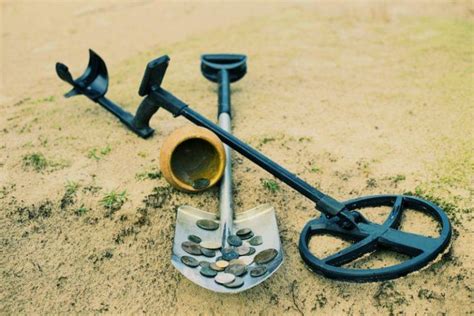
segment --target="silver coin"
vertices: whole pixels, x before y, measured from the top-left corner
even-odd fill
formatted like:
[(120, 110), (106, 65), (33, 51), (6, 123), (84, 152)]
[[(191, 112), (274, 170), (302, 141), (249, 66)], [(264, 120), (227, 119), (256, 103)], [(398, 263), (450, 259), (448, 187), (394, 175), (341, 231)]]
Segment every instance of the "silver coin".
[(227, 239), (228, 244), (235, 247), (238, 247), (242, 245), (242, 241), (238, 236), (234, 235), (229, 235)]
[(202, 248), (201, 249), (202, 256), (203, 255), (207, 257), (211, 258), (215, 257), (216, 253), (216, 251), (210, 249)]
[(249, 234), (253, 231), (249, 228), (241, 228), (243, 229), (239, 229), (236, 233), (236, 235), (240, 237), (240, 236), (244, 236)]
[(233, 252), (223, 253), (222, 255), (222, 259), (228, 261), (239, 258), (238, 252), (237, 254), (235, 251), (231, 251)]
[(224, 271), (224, 268), (220, 266), (219, 266), (214, 262), (215, 263), (211, 263), (210, 266), (210, 267), (212, 270), (220, 272), (220, 271)]
[(225, 284), (233, 282), (235, 279), (236, 278), (235, 275), (228, 273), (220, 273), (215, 277), (215, 281), (220, 284)]
[(243, 240), (247, 240), (253, 237), (254, 237), (254, 233), (252, 232), (246, 235), (238, 236)]
[(193, 255), (201, 255), (201, 247), (197, 244), (193, 242), (189, 241), (186, 241), (181, 244), (182, 249), (186, 252)]
[(278, 251), (276, 249), (270, 248), (265, 250), (264, 250), (257, 254), (254, 258), (255, 263), (259, 264), (259, 265), (267, 263), (271, 261), (278, 255)]
[(224, 286), (228, 288), (237, 288), (241, 287), (244, 283), (244, 279), (240, 277), (236, 277), (235, 280), (229, 283), (225, 283)]
[(244, 256), (247, 255), (250, 251), (250, 247), (246, 246), (247, 245), (243, 245), (241, 246), (237, 248), (236, 247), (236, 251), (240, 256)]
[(209, 179), (203, 178), (199, 178), (201, 179), (194, 180), (192, 185), (194, 189), (199, 190), (200, 190), (204, 189), (208, 187), (210, 183)]
[(253, 277), (258, 277), (264, 275), (267, 271), (267, 267), (265, 266), (256, 266), (258, 267), (251, 268), (250, 271), (250, 275)]
[(217, 274), (218, 273), (210, 268), (206, 267), (203, 268), (201, 268), (200, 271), (201, 274), (206, 277), (215, 277)]
[(247, 269), (245, 265), (239, 264), (235, 264), (233, 265), (229, 265), (225, 270), (226, 273), (230, 273), (236, 276), (240, 276), (244, 275), (247, 271)]
[(200, 244), (201, 247), (204, 248), (213, 250), (217, 250), (217, 249), (221, 248), (221, 244), (219, 242), (211, 241), (202, 241)]
[(200, 237), (195, 235), (189, 235), (188, 238), (189, 241), (199, 244), (202, 241)]
[(203, 268), (210, 268), (210, 265), (211, 263), (207, 261), (200, 261), (199, 264), (200, 267)]
[(238, 259), (242, 262), (241, 263), (247, 266), (253, 263), (253, 258), (248, 256), (244, 256), (246, 257), (241, 257)]
[(199, 265), (199, 261), (196, 259), (192, 257), (188, 256), (182, 256), (181, 258), (181, 262), (186, 265), (190, 267), (197, 267)]
[(202, 229), (207, 230), (211, 230), (209, 231), (215, 230), (219, 228), (219, 224), (216, 222), (212, 220), (206, 219), (201, 219), (196, 222), (196, 225)]
[(253, 246), (257, 246), (262, 244), (263, 242), (263, 238), (260, 236), (256, 236), (252, 237), (249, 241), (249, 244)]

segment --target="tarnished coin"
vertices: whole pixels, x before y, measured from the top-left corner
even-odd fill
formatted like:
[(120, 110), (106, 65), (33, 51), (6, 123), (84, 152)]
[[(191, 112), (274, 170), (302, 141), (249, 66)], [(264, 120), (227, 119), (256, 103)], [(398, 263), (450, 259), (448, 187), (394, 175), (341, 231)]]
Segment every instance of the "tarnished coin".
[(240, 260), (243, 258), (238, 258), (240, 259), (234, 259), (230, 261), (229, 260), (229, 265), (233, 265), (238, 264), (244, 265), (245, 264), (243, 260)]
[(235, 247), (238, 247), (242, 245), (242, 241), (239, 236), (233, 235), (229, 235), (227, 239), (228, 244)]
[(211, 241), (202, 241), (200, 244), (201, 247), (204, 248), (214, 250), (220, 249), (221, 248), (221, 244), (219, 242)]
[(240, 236), (244, 236), (249, 234), (253, 231), (249, 228), (241, 228), (243, 229), (239, 229), (236, 233), (236, 235), (240, 237)]
[(224, 268), (219, 266), (215, 263), (211, 263), (210, 266), (211, 269), (215, 271), (223, 271), (224, 269)]
[(203, 178), (199, 178), (201, 179), (194, 180), (192, 185), (194, 189), (199, 190), (200, 190), (204, 189), (208, 187), (210, 183), (209, 179)]
[(249, 240), (249, 244), (253, 246), (257, 246), (262, 244), (263, 242), (263, 240), (261, 236), (255, 236), (253, 237)]
[(247, 271), (247, 269), (245, 265), (239, 264), (235, 264), (233, 265), (229, 265), (225, 270), (226, 273), (230, 273), (236, 276), (240, 276), (244, 275)]
[(210, 265), (211, 263), (207, 261), (200, 261), (199, 264), (200, 267), (203, 268), (210, 268)]
[(242, 263), (243, 264), (247, 266), (253, 263), (253, 258), (247, 256), (245, 257), (240, 257), (239, 259)]
[(255, 263), (259, 264), (259, 265), (267, 263), (274, 259), (278, 254), (278, 252), (276, 249), (270, 248), (265, 250), (264, 250), (257, 254), (254, 258)]
[(196, 225), (202, 229), (207, 230), (215, 230), (219, 228), (219, 224), (217, 222), (207, 219), (201, 219), (196, 222)]
[(189, 241), (186, 241), (181, 244), (183, 250), (188, 253), (194, 255), (201, 255), (201, 247), (197, 244), (193, 242)]
[(243, 245), (239, 247), (235, 250), (240, 256), (244, 256), (247, 255), (250, 251), (250, 247), (246, 246), (247, 245)]
[(252, 232), (248, 233), (250, 234), (239, 236), (242, 240), (247, 240), (253, 237), (254, 237), (254, 233)]
[(224, 286), (228, 288), (237, 288), (241, 287), (244, 283), (244, 279), (239, 277), (236, 277), (235, 280), (229, 283), (225, 283)]
[(222, 255), (222, 259), (226, 260), (227, 261), (228, 261), (239, 258), (239, 254), (234, 251), (231, 252), (223, 253)]
[(235, 275), (228, 273), (220, 273), (215, 277), (215, 281), (220, 284), (226, 284), (234, 281), (235, 279)]
[(265, 266), (256, 266), (258, 267), (251, 268), (250, 271), (250, 275), (253, 277), (258, 277), (264, 275), (267, 271), (267, 267)]
[(216, 251), (210, 249), (202, 248), (201, 247), (201, 251), (202, 255), (203, 255), (210, 258), (215, 257), (216, 253)]
[(206, 277), (215, 277), (217, 274), (217, 272), (208, 267), (203, 267), (205, 268), (201, 268), (200, 271), (201, 274)]
[(229, 264), (229, 262), (224, 260), (220, 260), (215, 262), (216, 266), (220, 267), (221, 268), (226, 268)]
[(189, 241), (199, 244), (202, 241), (200, 237), (195, 235), (189, 235), (188, 238)]
[(186, 265), (190, 267), (197, 267), (199, 265), (199, 261), (196, 259), (192, 257), (188, 256), (182, 256), (181, 258), (181, 262)]
[(255, 254), (256, 250), (255, 248), (251, 247), (249, 247), (249, 254), (248, 252), (247, 256), (251, 256), (251, 255)]

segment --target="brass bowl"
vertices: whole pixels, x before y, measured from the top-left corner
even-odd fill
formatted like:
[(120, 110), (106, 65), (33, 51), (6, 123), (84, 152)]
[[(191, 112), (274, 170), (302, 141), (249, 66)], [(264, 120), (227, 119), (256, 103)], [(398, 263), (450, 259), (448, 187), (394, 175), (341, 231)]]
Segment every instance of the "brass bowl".
[(224, 147), (222, 141), (212, 132), (204, 128), (196, 126), (185, 126), (174, 131), (166, 138), (161, 148), (160, 155), (160, 167), (163, 175), (168, 182), (174, 187), (181, 190), (189, 192), (197, 192), (202, 191), (216, 184), (222, 176), (225, 168), (226, 157)]

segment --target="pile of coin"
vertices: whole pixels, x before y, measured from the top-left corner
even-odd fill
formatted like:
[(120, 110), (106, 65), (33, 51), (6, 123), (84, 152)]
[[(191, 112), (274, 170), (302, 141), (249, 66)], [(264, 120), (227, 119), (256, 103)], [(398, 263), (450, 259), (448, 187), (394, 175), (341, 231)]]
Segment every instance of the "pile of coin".
[[(260, 246), (263, 242), (262, 236), (254, 235), (252, 230), (248, 228), (241, 228), (233, 235), (228, 236), (227, 241), (228, 247), (223, 248), (219, 242), (203, 240), (198, 235), (189, 235), (187, 240), (181, 244), (182, 249), (190, 255), (181, 256), (181, 262), (187, 266), (193, 268), (199, 268), (199, 272), (205, 277), (210, 278), (214, 278), (215, 282), (228, 288), (236, 288), (241, 287), (244, 283), (244, 277), (248, 272), (251, 277), (260, 277), (266, 274), (268, 270), (266, 265), (276, 258), (278, 254), (278, 250), (271, 248), (257, 252), (253, 246)], [(211, 220), (201, 219), (195, 224), (200, 228), (206, 230), (216, 230), (220, 225), (216, 222)], [(194, 256), (202, 256), (214, 259), (213, 261), (201, 260), (196, 259)]]

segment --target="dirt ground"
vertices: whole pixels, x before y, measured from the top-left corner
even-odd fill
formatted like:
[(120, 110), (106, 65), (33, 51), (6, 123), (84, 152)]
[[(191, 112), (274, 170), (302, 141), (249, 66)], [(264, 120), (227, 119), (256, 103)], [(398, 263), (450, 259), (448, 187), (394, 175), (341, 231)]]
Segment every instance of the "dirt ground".
[[(474, 99), (474, 6), (468, 1), (433, 2), (259, 3), (165, 3), (149, 1), (119, 2), (97, 1), (45, 2), (2, 1), (1, 8), (0, 207), (1, 246), (0, 314), (55, 313), (260, 314), (473, 314), (473, 305)], [(240, 212), (265, 202), (276, 207), (285, 257), (284, 265), (262, 285), (237, 295), (218, 295), (194, 285), (175, 270), (170, 261), (176, 207), (185, 204), (216, 212), (219, 196), (216, 187), (200, 195), (175, 192), (160, 175), (157, 156), (164, 137), (188, 122), (160, 111), (150, 123), (158, 132), (146, 142), (123, 127), (114, 117), (84, 97), (65, 99), (62, 95), (70, 88), (54, 74), (55, 61), (66, 62), (77, 77), (85, 68), (89, 46), (107, 61), (111, 83), (108, 96), (133, 112), (140, 100), (136, 92), (147, 61), (166, 53), (172, 58), (163, 86), (209, 118), (216, 118), (216, 88), (202, 77), (199, 70), (199, 55), (206, 52), (241, 52), (249, 56), (249, 71), (245, 78), (233, 86), (234, 133), (323, 191), (341, 200), (369, 194), (412, 193), (437, 203), (446, 210), (455, 228), (451, 249), (425, 270), (391, 281), (361, 284), (334, 281), (315, 274), (306, 269), (298, 253), (297, 242), (304, 223), (318, 215), (312, 203), (241, 156), (234, 154), (235, 212)], [(412, 211), (404, 219), (401, 229), (426, 234), (436, 233), (436, 225), (427, 217)], [(371, 268), (400, 261), (400, 256), (381, 251), (353, 266)], [(323, 237), (312, 241), (312, 249), (320, 255), (341, 245), (337, 238)], [(371, 220), (384, 219), (385, 208), (364, 211)]]

